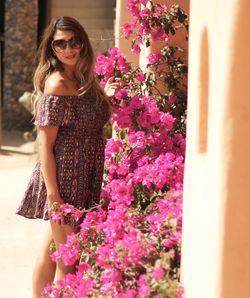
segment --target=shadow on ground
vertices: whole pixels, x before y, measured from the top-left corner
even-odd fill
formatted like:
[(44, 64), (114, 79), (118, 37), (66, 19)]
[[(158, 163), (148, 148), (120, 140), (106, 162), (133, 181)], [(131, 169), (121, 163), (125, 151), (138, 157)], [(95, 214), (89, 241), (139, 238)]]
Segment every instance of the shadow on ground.
[(0, 169), (10, 169), (31, 164), (34, 164), (37, 158), (36, 145), (36, 141), (25, 141), (23, 136), (24, 132), (20, 131), (16, 131), (12, 130), (13, 131), (3, 131), (2, 136), (2, 142), (0, 150)]

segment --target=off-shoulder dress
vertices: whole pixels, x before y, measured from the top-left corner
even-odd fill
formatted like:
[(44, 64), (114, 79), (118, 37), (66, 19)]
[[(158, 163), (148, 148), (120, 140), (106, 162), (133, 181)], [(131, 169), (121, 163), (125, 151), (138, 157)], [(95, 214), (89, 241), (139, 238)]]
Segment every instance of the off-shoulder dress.
[[(80, 96), (66, 96), (44, 95), (39, 104), (35, 124), (39, 126), (59, 126), (58, 134), (54, 146), (54, 153), (56, 162), (58, 187), (61, 196), (64, 201), (78, 208), (88, 208), (100, 200), (99, 198), (103, 176), (104, 158), (105, 140), (103, 136), (103, 127), (110, 117), (108, 103), (105, 101), (98, 105), (96, 101), (95, 97), (86, 95)], [(34, 219), (41, 218), (45, 220), (49, 219), (48, 213), (47, 194), (45, 184), (41, 170), (41, 164), (39, 160), (35, 166), (22, 201), (16, 212), (18, 214), (25, 217)]]

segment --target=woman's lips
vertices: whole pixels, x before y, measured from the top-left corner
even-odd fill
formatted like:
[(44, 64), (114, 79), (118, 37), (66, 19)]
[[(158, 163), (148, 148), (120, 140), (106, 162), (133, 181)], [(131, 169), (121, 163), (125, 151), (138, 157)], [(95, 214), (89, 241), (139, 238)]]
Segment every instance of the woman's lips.
[(73, 55), (65, 56), (66, 59), (71, 59), (75, 58), (75, 54)]

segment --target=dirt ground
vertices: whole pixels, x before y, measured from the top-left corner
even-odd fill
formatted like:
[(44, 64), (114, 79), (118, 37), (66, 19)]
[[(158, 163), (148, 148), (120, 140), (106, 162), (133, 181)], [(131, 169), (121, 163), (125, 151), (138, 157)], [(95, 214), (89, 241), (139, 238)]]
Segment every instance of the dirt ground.
[(25, 142), (21, 132), (14, 131), (4, 132), (3, 135), (0, 153), (0, 223), (0, 281), (1, 297), (12, 298), (31, 298), (31, 281), (33, 265), (46, 229), (47, 223), (42, 220), (32, 220), (24, 218), (15, 214), (15, 212), (21, 200), (37, 158), (37, 154), (34, 152), (35, 142)]

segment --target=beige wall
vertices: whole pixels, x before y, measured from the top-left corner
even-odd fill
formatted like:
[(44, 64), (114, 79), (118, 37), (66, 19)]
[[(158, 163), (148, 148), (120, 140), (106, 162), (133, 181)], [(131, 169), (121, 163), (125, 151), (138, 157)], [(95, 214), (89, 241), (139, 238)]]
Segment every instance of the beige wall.
[(250, 49), (249, 18), (250, 4), (249, 0), (209, 0), (191, 0), (189, 55), (189, 83), (188, 106), (187, 148), (185, 176), (182, 267), (184, 287), (186, 292), (185, 298), (250, 298), (250, 235), (249, 231), (250, 223), (250, 162), (249, 158), (250, 146), (250, 110), (249, 89), (250, 67), (249, 55)]
[(126, 1), (122, 0), (117, 0), (116, 3), (116, 11), (115, 32), (115, 46), (118, 47), (125, 56), (129, 63), (130, 62), (134, 64), (132, 65), (138, 65), (139, 63), (139, 56), (132, 53), (131, 50), (131, 39), (128, 40), (123, 36), (122, 25), (127, 22), (130, 22), (132, 19), (130, 12), (126, 9)]

